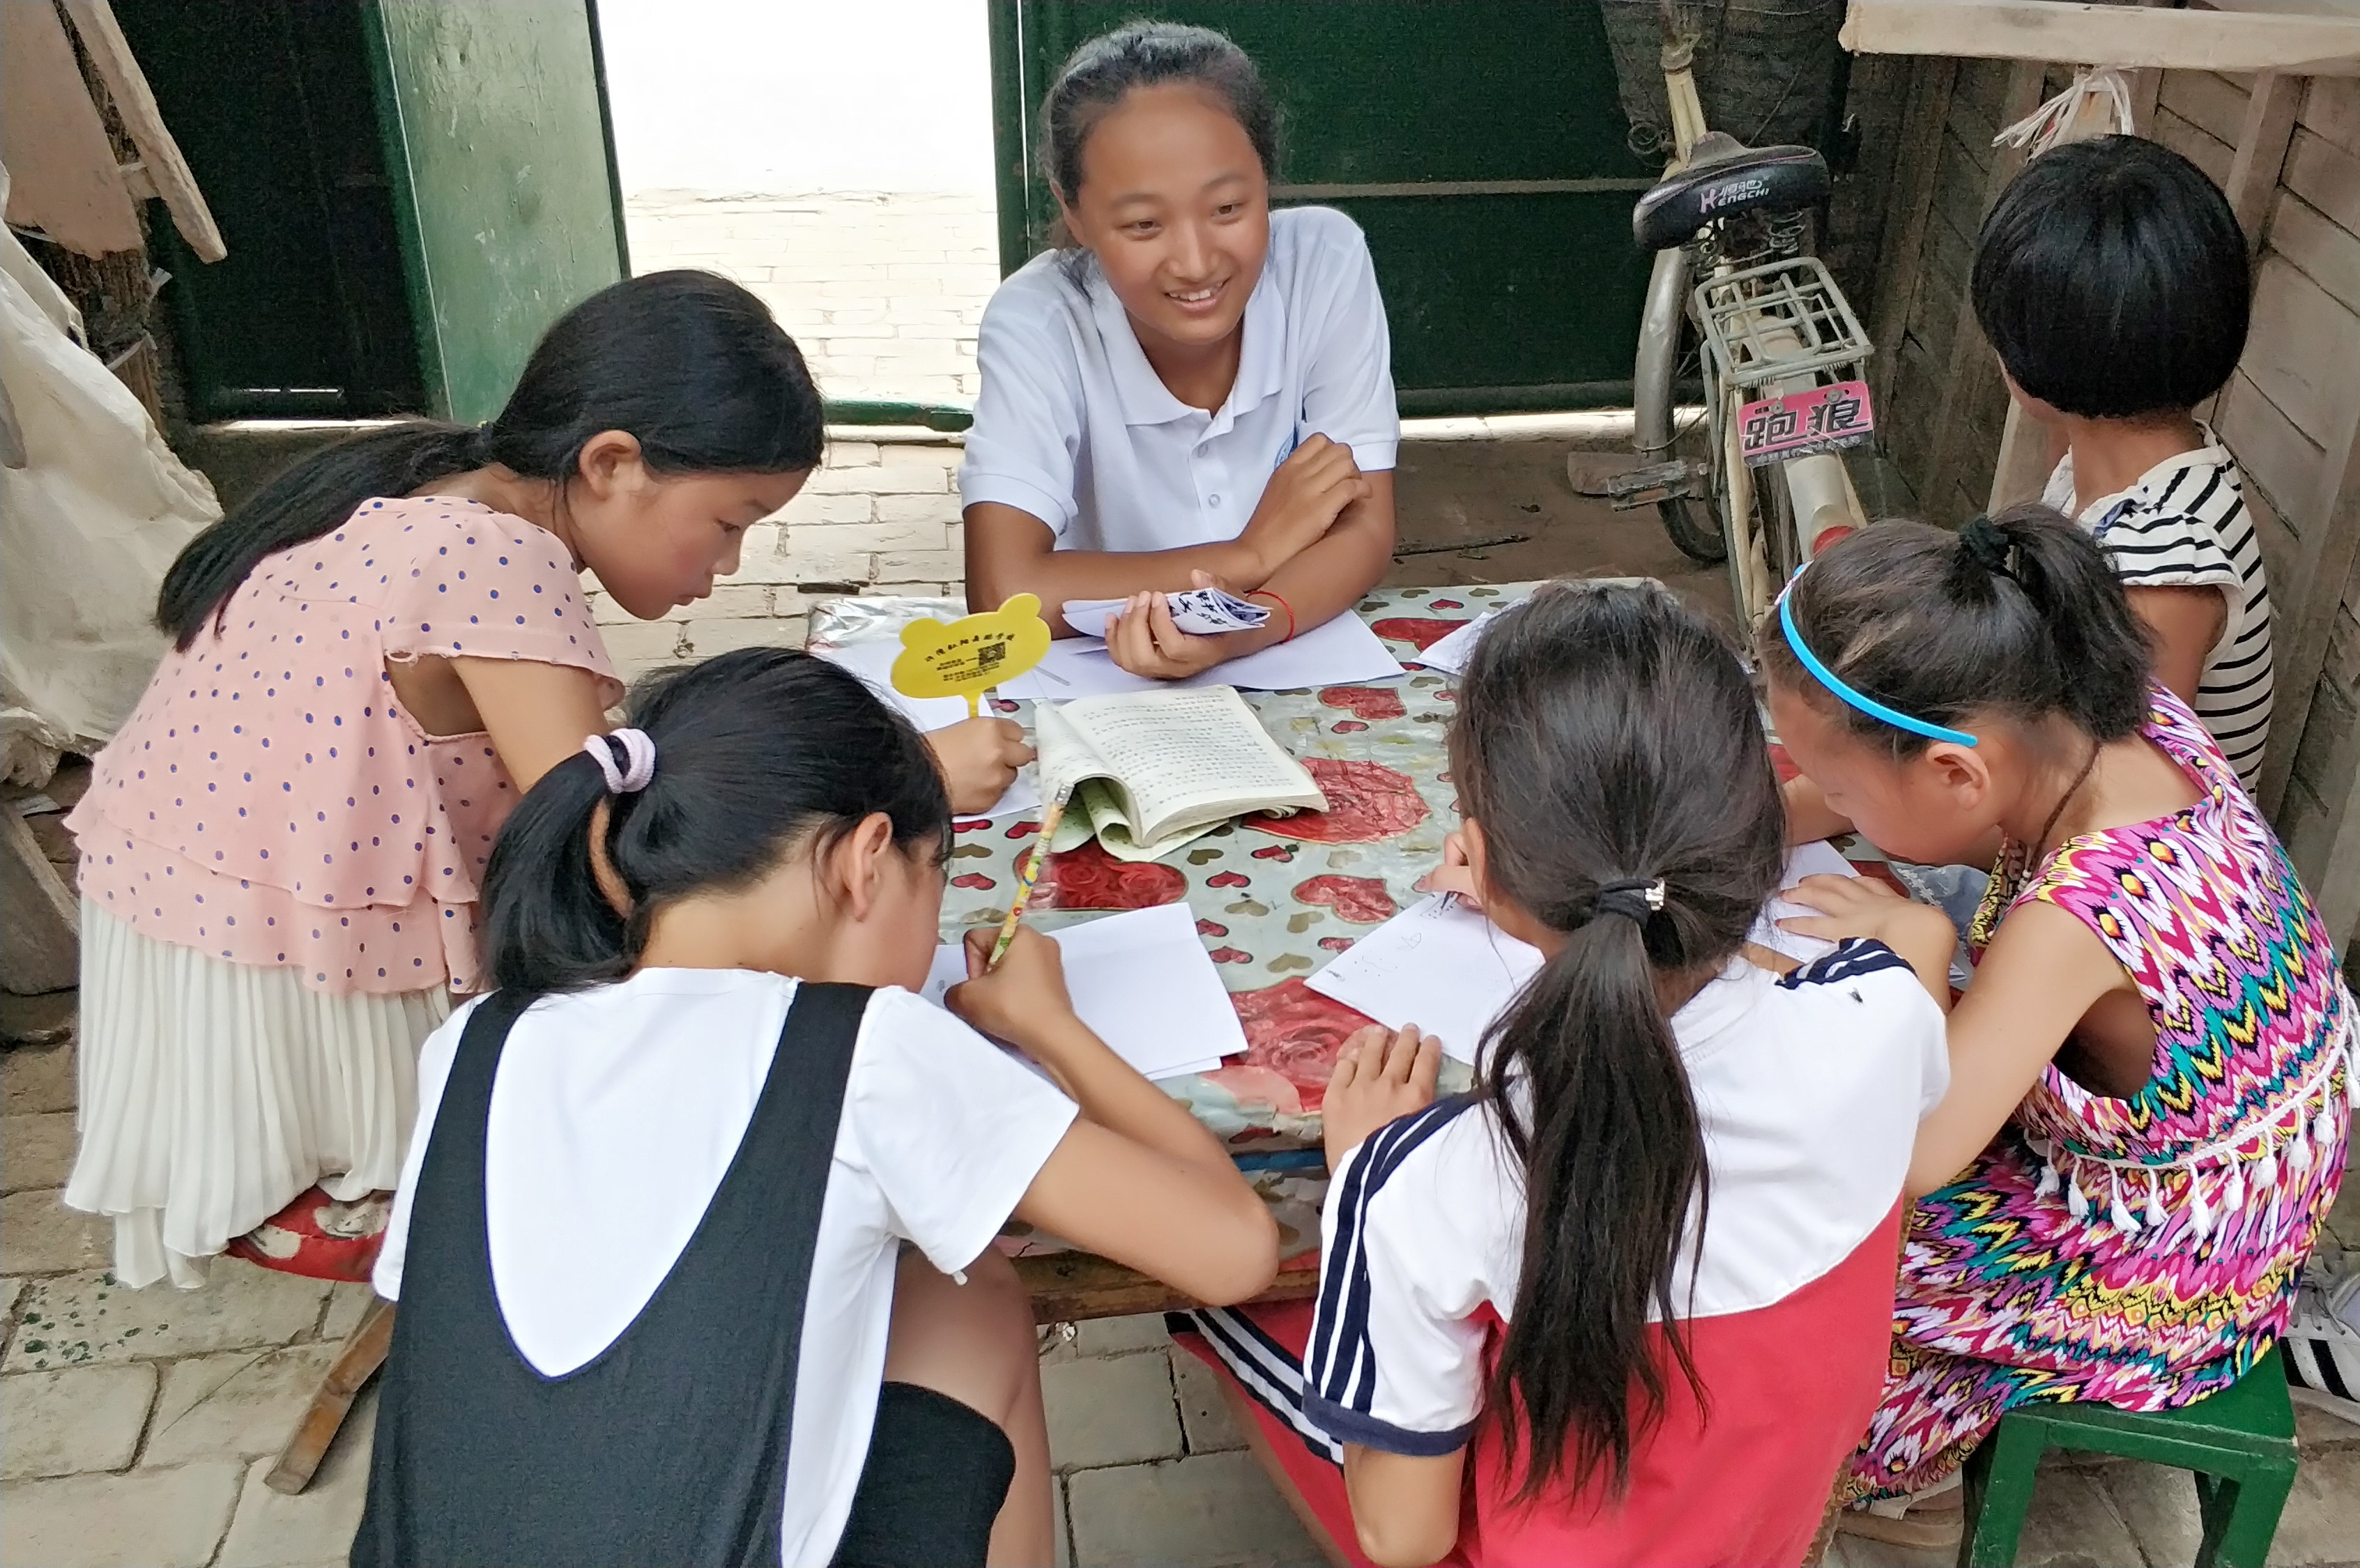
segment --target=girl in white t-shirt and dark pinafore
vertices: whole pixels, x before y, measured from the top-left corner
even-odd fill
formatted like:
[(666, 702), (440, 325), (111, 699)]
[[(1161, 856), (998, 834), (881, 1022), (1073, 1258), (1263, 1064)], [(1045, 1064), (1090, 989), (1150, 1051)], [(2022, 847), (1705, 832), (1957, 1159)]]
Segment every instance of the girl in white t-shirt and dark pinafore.
[[(632, 723), (545, 773), (505, 824), (485, 877), (488, 966), (499, 988), (456, 1013), (422, 1048), (420, 1115), (375, 1284), (399, 1303), (355, 1564), (1045, 1563), (1053, 1553), (1051, 1490), (1032, 1312), (1012, 1269), (991, 1243), (1011, 1214), (1209, 1301), (1237, 1301), (1265, 1287), (1275, 1269), (1275, 1225), (1214, 1138), (1076, 1019), (1051, 942), (1025, 931), (989, 975), (979, 936), (945, 1012), (917, 998), (935, 951), (950, 806), (924, 742), (851, 674), (799, 652), (737, 651), (671, 678), (637, 702)], [(1012, 1040), (1040, 1071), (981, 1037)]]

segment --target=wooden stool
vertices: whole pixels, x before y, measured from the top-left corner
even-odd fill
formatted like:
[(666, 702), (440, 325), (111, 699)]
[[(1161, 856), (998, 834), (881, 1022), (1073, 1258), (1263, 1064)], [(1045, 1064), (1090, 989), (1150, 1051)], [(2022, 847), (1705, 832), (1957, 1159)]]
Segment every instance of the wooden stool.
[(264, 1478), (267, 1486), (283, 1494), (300, 1494), (308, 1486), (363, 1387), (383, 1364), (388, 1353), (395, 1315), (395, 1303), (373, 1296), (358, 1323), (345, 1337), (338, 1356), (326, 1373), (272, 1471)]
[(2274, 1350), (2230, 1388), (2180, 1409), (2141, 1413), (2083, 1402), (2028, 1403), (2006, 1413), (1994, 1434), (1970, 1456), (1964, 1470), (1965, 1530), (1958, 1561), (1962, 1568), (2004, 1568), (2014, 1562), (2040, 1456), (2050, 1447), (2119, 1454), (2194, 1472), (2203, 1529), (2197, 1568), (2217, 1563), (2235, 1568), (2262, 1568), (2298, 1467), (2294, 1425), (2281, 1352)]

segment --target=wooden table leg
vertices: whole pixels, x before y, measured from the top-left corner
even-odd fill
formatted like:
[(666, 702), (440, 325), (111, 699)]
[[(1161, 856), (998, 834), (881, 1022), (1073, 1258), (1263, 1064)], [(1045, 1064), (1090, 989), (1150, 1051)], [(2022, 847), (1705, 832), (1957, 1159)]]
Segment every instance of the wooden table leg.
[(358, 1323), (348, 1334), (265, 1484), (281, 1494), (298, 1495), (307, 1488), (361, 1389), (384, 1363), (389, 1349), (395, 1310), (393, 1303), (373, 1296)]

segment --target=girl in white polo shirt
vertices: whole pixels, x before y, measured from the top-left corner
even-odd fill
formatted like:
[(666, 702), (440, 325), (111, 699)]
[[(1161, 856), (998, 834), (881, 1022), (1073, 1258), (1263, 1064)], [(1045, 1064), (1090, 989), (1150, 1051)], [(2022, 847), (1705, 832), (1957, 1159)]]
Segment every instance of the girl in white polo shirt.
[[(1051, 607), (1074, 599), (1127, 599), (1107, 627), (1114, 659), (1134, 673), (1176, 679), (1308, 630), (1349, 608), (1387, 570), (1395, 536), (1392, 472), (1399, 433), (1384, 311), (1364, 238), (1347, 216), (1323, 208), (1269, 211), (1279, 115), (1252, 63), (1226, 36), (1199, 27), (1138, 22), (1087, 42), (1069, 59), (1042, 107), (1043, 159), (1071, 245), (1036, 257), (1003, 282), (983, 316), (978, 348), (981, 388), (961, 471), (969, 603), (980, 609), (1028, 590)], [(1162, 593), (1217, 583), (1269, 608), (1270, 619), (1257, 629), (1196, 637), (1176, 629)]]
[[(950, 810), (923, 740), (849, 672), (796, 651), (751, 648), (676, 675), (636, 702), (632, 723), (544, 773), (503, 827), (486, 876), (488, 964), (500, 987), (458, 1012), (422, 1048), (418, 1124), (374, 1283), (399, 1302), (354, 1565), (889, 1565), (1049, 1562), (1054, 1513), (1032, 1312), (1013, 1269), (991, 1244), (1011, 1214), (1209, 1300), (1237, 1301), (1264, 1287), (1276, 1269), (1276, 1227), (1213, 1136), (1079, 1024), (1051, 941), (1025, 931), (988, 975), (979, 940), (945, 1012), (917, 997), (935, 951)], [(977, 1032), (1015, 1042), (1041, 1073)]]
[(1659, 589), (1601, 585), (1548, 590), (1498, 618), (1464, 675), (1449, 748), (1465, 813), (1463, 876), (1499, 928), (1540, 948), (1545, 964), (1489, 1031), (1474, 1091), (1435, 1101), (1436, 1043), (1375, 1028), (1346, 1043), (1324, 1105), (1331, 1181), (1317, 1301), (1195, 1314), (1181, 1342), (1214, 1365), (1265, 1465), (1353, 1563), (1798, 1564), (1884, 1386), (1904, 1188), (1920, 1118), (1944, 1092), (1948, 939), (1921, 932), (1849, 943), (1783, 976), (1744, 938), (1782, 877), (1783, 811), (1749, 677), (1725, 637)]

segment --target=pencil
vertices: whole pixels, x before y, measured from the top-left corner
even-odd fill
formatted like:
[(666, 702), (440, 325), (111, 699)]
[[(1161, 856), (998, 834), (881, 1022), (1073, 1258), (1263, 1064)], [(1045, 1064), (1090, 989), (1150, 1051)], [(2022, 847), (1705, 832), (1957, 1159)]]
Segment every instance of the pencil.
[(986, 966), (988, 973), (995, 968), (1011, 944), (1036, 881), (1045, 849), (1058, 826), (1066, 800), (1062, 795), (1049, 802), (1043, 813), (1037, 836), (1019, 868), (1015, 896), (992, 947)]

